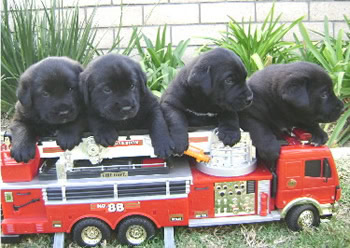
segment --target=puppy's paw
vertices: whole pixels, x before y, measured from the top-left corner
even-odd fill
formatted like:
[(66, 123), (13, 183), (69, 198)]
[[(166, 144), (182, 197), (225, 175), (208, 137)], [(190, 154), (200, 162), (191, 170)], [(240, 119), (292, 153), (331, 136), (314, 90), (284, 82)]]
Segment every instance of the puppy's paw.
[(103, 130), (99, 130), (98, 132), (94, 132), (94, 138), (96, 143), (101, 145), (105, 147), (112, 146), (113, 146), (118, 138), (118, 134), (116, 130), (115, 129), (111, 127)]
[(218, 136), (219, 140), (221, 140), (225, 146), (232, 146), (239, 142), (241, 138), (240, 130), (235, 130), (223, 128), (219, 128)]
[(10, 152), (11, 152), (11, 157), (12, 157), (18, 162), (23, 162), (27, 163), (27, 162), (35, 157), (36, 149), (35, 143), (24, 143), (17, 145), (13, 145)]
[(61, 132), (59, 131), (57, 135), (56, 142), (63, 150), (71, 150), (81, 142), (81, 135), (80, 137), (79, 133), (67, 133)]
[(176, 154), (181, 155), (185, 152), (184, 151), (188, 149), (188, 144), (189, 146), (188, 140), (188, 136), (186, 135), (179, 135), (177, 136), (173, 136), (173, 140), (174, 146), (173, 152)]
[(320, 129), (318, 132), (316, 132), (312, 133), (311, 143), (316, 144), (314, 145), (318, 146), (322, 145), (326, 143), (328, 139), (328, 137), (327, 133)]
[(174, 143), (170, 137), (166, 138), (163, 138), (152, 140), (152, 144), (154, 149), (155, 156), (156, 155), (161, 158), (164, 159), (168, 158), (172, 153), (175, 147)]

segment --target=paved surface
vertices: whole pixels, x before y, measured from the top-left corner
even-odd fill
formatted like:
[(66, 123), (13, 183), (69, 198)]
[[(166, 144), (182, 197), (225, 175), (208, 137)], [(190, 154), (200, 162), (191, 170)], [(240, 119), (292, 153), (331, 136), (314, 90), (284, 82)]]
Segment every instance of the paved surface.
[(334, 158), (334, 159), (345, 158), (349, 158), (349, 164), (350, 162), (350, 147), (342, 147), (338, 148), (331, 148), (332, 154)]

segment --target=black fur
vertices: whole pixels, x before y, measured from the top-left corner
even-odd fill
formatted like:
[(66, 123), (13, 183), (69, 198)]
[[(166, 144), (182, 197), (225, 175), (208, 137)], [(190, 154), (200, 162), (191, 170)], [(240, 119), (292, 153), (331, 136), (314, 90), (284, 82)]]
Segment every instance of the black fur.
[[(182, 68), (161, 98), (161, 106), (165, 117), (168, 124), (171, 136), (175, 144), (175, 152), (181, 154), (188, 148), (188, 125), (199, 125), (218, 124), (219, 138), (226, 145), (232, 146), (240, 140), (240, 134), (237, 111), (241, 110), (248, 106), (252, 101), (253, 96), (251, 91), (246, 84), (246, 69), (238, 56), (230, 50), (222, 48), (217, 48), (199, 56), (190, 64)], [(217, 116), (205, 116), (205, 113), (210, 113)]]
[(143, 129), (149, 129), (150, 135), (156, 156), (165, 158), (171, 155), (173, 146), (159, 103), (157, 99), (146, 86), (147, 79), (139, 64), (125, 56), (114, 54), (109, 54), (97, 58), (90, 63), (81, 75), (80, 88), (84, 95), (85, 102), (88, 108), (88, 114), (89, 126), (97, 143), (107, 147), (113, 145), (118, 138), (118, 130)]
[(71, 149), (76, 145), (80, 143), (83, 126), (79, 115), (82, 111), (82, 102), (79, 92), (79, 74), (83, 70), (80, 64), (77, 62), (65, 57), (49, 57), (31, 66), (21, 75), (17, 91), (18, 101), (16, 104), (16, 111), (10, 127), (12, 135), (12, 144), (11, 155), (17, 161), (27, 162), (35, 156), (35, 148), (36, 140), (38, 136), (54, 135), (57, 130), (57, 143), (63, 150)]
[(338, 119), (343, 109), (343, 103), (334, 95), (331, 79), (325, 71), (319, 66), (311, 63), (303, 62), (298, 62), (294, 63), (281, 65), (272, 65), (252, 75), (248, 82), (254, 94), (254, 103), (248, 108), (239, 113), (241, 127), (245, 130), (250, 132), (253, 143), (257, 148), (259, 156), (265, 160), (271, 165), (278, 159), (280, 151), (280, 144), (278, 141), (284, 132), (289, 131), (294, 127), (302, 128), (312, 134), (312, 142), (318, 145), (324, 144), (328, 139), (327, 134), (319, 127), (319, 123), (323, 123), (332, 122)]

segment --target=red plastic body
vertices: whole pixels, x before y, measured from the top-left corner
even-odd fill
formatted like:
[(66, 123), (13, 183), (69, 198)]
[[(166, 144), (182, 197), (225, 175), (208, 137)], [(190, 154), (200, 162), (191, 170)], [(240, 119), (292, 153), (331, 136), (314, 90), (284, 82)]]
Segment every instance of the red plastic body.
[(39, 166), (40, 164), (40, 157), (38, 149), (36, 149), (36, 151), (35, 158), (26, 163), (20, 162), (22, 163), (17, 163), (10, 155), (10, 150), (1, 150), (1, 161), (2, 159), (1, 168), (1, 173), (2, 181), (5, 182), (19, 182), (30, 181), (37, 175)]
[(266, 216), (268, 213), (268, 195), (265, 193), (261, 193), (261, 210), (260, 215), (262, 216)]
[[(268, 180), (272, 180), (272, 175), (269, 171), (264, 165), (260, 164), (257, 169), (253, 172), (247, 175), (234, 177), (217, 177), (208, 175), (201, 172), (194, 167), (192, 167), (193, 185), (192, 184), (189, 196), (190, 211), (189, 216), (191, 218), (196, 218), (197, 213), (207, 213), (207, 217), (211, 218), (215, 218), (215, 210), (214, 189), (215, 183), (219, 183), (241, 181), (249, 181)], [(257, 194), (255, 196), (255, 203), (256, 201)]]

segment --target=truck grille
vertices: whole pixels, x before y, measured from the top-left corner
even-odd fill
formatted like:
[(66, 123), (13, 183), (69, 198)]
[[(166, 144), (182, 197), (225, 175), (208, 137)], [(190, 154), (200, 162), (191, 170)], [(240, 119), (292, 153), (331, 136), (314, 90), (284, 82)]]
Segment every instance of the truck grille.
[(141, 196), (162, 195), (166, 195), (166, 185), (165, 181), (160, 183), (139, 184), (132, 184), (118, 185), (118, 197), (121, 198), (126, 197)]
[[(60, 187), (56, 187), (54, 188), (47, 188), (46, 191), (47, 195), (47, 199), (53, 201), (61, 200), (63, 199), (62, 194), (62, 189)], [(45, 200), (45, 197), (44, 198)]]
[(181, 181), (177, 182), (170, 182), (170, 192), (171, 196), (173, 194), (185, 194), (186, 192), (186, 181)]
[(99, 186), (87, 186), (83, 187), (79, 186), (80, 187), (67, 187), (66, 190), (66, 198), (69, 202), (69, 200), (91, 199), (112, 198), (114, 197), (114, 189), (113, 185), (103, 185)]

